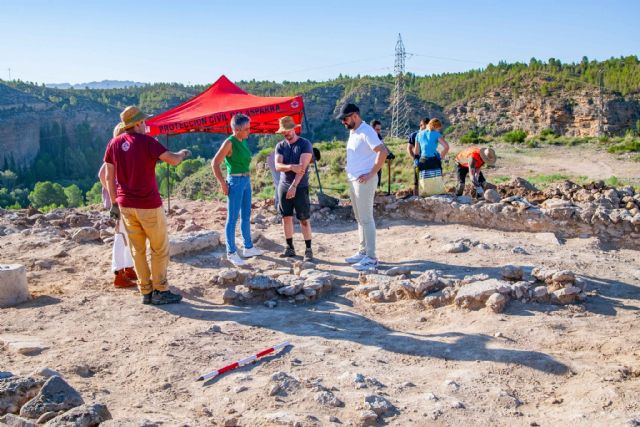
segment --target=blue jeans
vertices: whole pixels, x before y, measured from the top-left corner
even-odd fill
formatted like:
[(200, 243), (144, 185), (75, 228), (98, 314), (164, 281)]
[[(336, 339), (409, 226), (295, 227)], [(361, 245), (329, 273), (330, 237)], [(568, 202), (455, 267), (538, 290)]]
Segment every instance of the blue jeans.
[(252, 193), (251, 192), (251, 184), (249, 176), (228, 176), (227, 181), (229, 190), (228, 195), (227, 212), (227, 220), (225, 228), (226, 245), (227, 253), (235, 253), (237, 250), (235, 242), (235, 231), (239, 215), (241, 220), (241, 232), (243, 239), (244, 247), (248, 249), (253, 247), (250, 228), (251, 204)]

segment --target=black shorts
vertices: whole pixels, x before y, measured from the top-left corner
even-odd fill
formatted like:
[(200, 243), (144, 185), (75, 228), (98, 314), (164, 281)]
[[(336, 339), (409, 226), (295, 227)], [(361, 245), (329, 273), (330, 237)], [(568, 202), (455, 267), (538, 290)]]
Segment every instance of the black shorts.
[(297, 220), (306, 220), (310, 218), (310, 203), (308, 187), (297, 187), (295, 197), (291, 199), (286, 199), (286, 194), (288, 190), (288, 186), (286, 187), (278, 187), (279, 213), (284, 217), (292, 216), (295, 209)]

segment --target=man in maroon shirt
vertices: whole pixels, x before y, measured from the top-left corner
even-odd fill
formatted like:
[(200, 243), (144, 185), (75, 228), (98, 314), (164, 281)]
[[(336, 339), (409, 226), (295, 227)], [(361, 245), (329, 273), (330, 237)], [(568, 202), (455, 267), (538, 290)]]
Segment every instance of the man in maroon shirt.
[[(180, 164), (190, 154), (189, 150), (184, 149), (174, 153), (169, 151), (155, 139), (146, 135), (145, 115), (137, 107), (129, 106), (120, 115), (125, 133), (111, 140), (106, 149), (105, 156), (107, 189), (112, 203), (111, 216), (117, 219), (122, 218), (126, 228), (138, 281), (139, 290), (143, 296), (142, 303), (158, 305), (181, 302), (182, 296), (169, 291), (166, 277), (169, 259), (169, 244), (167, 222), (157, 184), (155, 174), (156, 161), (161, 160), (173, 166)], [(148, 239), (151, 250), (151, 265), (147, 264), (146, 248)]]

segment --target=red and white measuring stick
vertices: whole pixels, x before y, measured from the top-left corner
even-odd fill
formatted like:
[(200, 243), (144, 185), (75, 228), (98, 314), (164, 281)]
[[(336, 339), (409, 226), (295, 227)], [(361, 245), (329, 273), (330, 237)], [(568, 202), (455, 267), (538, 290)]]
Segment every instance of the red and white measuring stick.
[(264, 356), (280, 349), (284, 348), (290, 344), (286, 341), (281, 343), (257, 353), (246, 358), (237, 361), (220, 369), (213, 371), (202, 376), (197, 379), (197, 381), (205, 381), (213, 378), (224, 373), (249, 364)]

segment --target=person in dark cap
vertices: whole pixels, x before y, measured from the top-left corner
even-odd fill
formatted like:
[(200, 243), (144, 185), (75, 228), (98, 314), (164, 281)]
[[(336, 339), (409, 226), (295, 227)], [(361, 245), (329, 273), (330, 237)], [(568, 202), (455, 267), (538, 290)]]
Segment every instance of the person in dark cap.
[(342, 106), (337, 117), (349, 131), (349, 138), (347, 144), (346, 170), (349, 183), (350, 196), (355, 217), (358, 224), (359, 242), (359, 249), (357, 253), (345, 259), (345, 261), (352, 264), (353, 268), (359, 271), (375, 270), (378, 266), (378, 259), (376, 255), (376, 232), (373, 214), (373, 203), (378, 180), (377, 172), (381, 169), (387, 157), (388, 152), (373, 128), (361, 119), (359, 108), (355, 104), (349, 103)]

